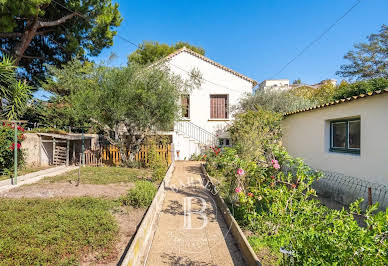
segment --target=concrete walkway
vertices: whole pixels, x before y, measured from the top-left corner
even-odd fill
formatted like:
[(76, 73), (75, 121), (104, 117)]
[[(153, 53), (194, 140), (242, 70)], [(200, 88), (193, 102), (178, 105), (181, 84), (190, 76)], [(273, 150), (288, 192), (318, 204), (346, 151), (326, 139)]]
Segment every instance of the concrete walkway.
[(168, 188), (159, 219), (157, 228), (146, 261), (146, 265), (246, 265), (236, 244), (223, 219), (222, 215), (218, 209), (210, 193), (202, 185), (201, 171), (199, 162), (176, 162), (176, 168), (173, 174)]
[(26, 184), (31, 184), (36, 182), (40, 180), (45, 177), (47, 177), (59, 175), (72, 170), (77, 169), (77, 167), (75, 166), (57, 166), (59, 167), (55, 167), (35, 172), (21, 176), (20, 175), (17, 179), (17, 185), (13, 185), (11, 179), (0, 181), (0, 192), (4, 192), (14, 188), (19, 187)]

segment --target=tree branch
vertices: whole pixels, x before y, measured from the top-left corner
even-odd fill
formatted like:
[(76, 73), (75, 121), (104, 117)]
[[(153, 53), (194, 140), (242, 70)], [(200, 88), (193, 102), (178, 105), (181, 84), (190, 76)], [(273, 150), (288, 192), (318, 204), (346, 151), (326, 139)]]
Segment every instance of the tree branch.
[(39, 23), (39, 27), (51, 27), (56, 26), (62, 24), (68, 20), (72, 18), (77, 15), (80, 15), (76, 12), (72, 13), (59, 19), (52, 21), (45, 22), (41, 21)]
[(12, 33), (0, 33), (0, 38), (13, 38), (22, 37), (22, 33), (18, 33), (14, 32)]

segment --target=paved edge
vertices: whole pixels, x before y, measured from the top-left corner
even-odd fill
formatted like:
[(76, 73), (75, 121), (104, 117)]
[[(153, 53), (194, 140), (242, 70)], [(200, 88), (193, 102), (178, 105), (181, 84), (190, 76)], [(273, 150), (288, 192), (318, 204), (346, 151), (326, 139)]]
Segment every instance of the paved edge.
[(26, 184), (31, 184), (36, 182), (46, 177), (49, 177), (59, 175), (69, 171), (77, 169), (79, 167), (73, 166), (60, 166), (52, 168), (43, 170), (35, 172), (21, 176), (19, 176), (17, 180), (18, 180), (17, 185), (12, 185), (11, 183), (11, 179), (8, 179), (0, 182), (0, 193), (3, 192), (19, 187)]
[(146, 255), (151, 242), (155, 231), (157, 226), (157, 220), (161, 210), (164, 200), (166, 193), (166, 187), (169, 183), (173, 172), (175, 168), (175, 162), (172, 162), (156, 194), (141, 223), (136, 232), (132, 242), (129, 248), (126, 253), (123, 262), (119, 265), (140, 265), (142, 260)]
[[(238, 224), (231, 213), (229, 209), (222, 198), (216, 193), (212, 194), (216, 201), (216, 203), (222, 214), (226, 223), (239, 247), (245, 261), (249, 266), (260, 266), (262, 265), (249, 243)], [(207, 187), (213, 190), (215, 187), (212, 182), (210, 177), (207, 173), (203, 163), (201, 165), (201, 169), (204, 175), (207, 182)]]

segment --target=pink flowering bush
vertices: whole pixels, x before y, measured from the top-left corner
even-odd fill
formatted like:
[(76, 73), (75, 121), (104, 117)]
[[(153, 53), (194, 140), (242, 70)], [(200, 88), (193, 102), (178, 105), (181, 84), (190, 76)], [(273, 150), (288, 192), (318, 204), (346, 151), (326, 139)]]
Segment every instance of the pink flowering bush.
[(270, 150), (266, 160), (250, 161), (242, 158), (236, 149), (231, 148), (225, 149), (212, 158), (208, 158), (206, 167), (211, 175), (219, 181), (218, 189), (225, 201), (229, 206), (236, 220), (243, 229), (251, 232), (248, 240), (254, 249), (258, 253), (264, 246), (275, 260), (268, 264), (290, 264), (286, 257), (279, 253), (280, 247), (294, 252), (294, 264), (323, 265), (337, 264), (342, 265), (350, 264), (361, 265), (387, 265), (388, 261), (387, 253), (388, 249), (386, 234), (388, 230), (388, 213), (374, 213), (378, 206), (373, 206), (364, 213), (368, 229), (360, 227), (355, 220), (352, 213), (361, 213), (358, 201), (350, 207), (350, 212), (344, 209), (340, 211), (328, 209), (315, 199), (316, 194), (311, 184), (320, 177), (320, 173), (313, 171), (299, 159), (292, 158), (281, 146), (273, 146)]

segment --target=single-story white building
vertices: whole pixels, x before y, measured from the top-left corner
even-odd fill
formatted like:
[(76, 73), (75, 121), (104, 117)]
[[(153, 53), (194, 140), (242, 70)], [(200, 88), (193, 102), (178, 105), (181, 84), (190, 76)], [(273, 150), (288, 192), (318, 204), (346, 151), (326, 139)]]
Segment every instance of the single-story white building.
[[(302, 158), (310, 167), (329, 173), (337, 173), (346, 177), (348, 181), (342, 181), (347, 188), (360, 186), (356, 189), (363, 192), (371, 186), (380, 191), (382, 187), (387, 188), (388, 184), (388, 89), (371, 93), (359, 95), (314, 107), (285, 114), (282, 124), (283, 132), (283, 142), (289, 153), (293, 156)], [(333, 186), (340, 185), (339, 179), (331, 185)], [(383, 197), (387, 198), (388, 193), (379, 191), (380, 194), (385, 193)], [(353, 176), (355, 181), (350, 181)]]

